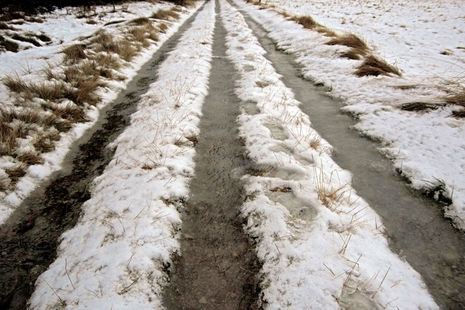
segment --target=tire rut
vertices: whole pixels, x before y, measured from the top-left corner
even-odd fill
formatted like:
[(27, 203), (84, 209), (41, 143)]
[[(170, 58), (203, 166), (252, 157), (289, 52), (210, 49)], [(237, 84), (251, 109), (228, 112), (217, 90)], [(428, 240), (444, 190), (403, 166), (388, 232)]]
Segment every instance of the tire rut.
[(117, 98), (100, 112), (99, 118), (95, 125), (86, 132), (84, 136), (74, 143), (64, 162), (65, 166), (61, 171), (54, 173), (47, 183), (30, 194), (0, 228), (0, 292), (0, 309), (26, 309), (28, 300), (34, 289), (35, 282), (39, 275), (46, 270), (56, 257), (56, 252), (61, 234), (75, 225), (80, 215), (82, 205), (91, 195), (89, 189), (94, 179), (101, 174), (112, 158), (115, 150), (108, 147), (130, 123), (130, 117), (137, 109), (137, 104), (143, 94), (147, 92), (151, 83), (158, 79), (157, 72), (159, 64), (166, 58), (166, 54), (175, 48), (183, 32), (190, 26), (200, 8), (166, 41), (128, 84), (126, 89), (119, 94)]
[(239, 106), (240, 101), (234, 93), (234, 87), (237, 76), (234, 66), (226, 57), (225, 30), (220, 19), (218, 1), (216, 1), (216, 21), (213, 48), (214, 57), (211, 70), (209, 92), (204, 102), (195, 159), (195, 175), (190, 185), (191, 194), (185, 205), (182, 217), (183, 223), (181, 245), (181, 255), (176, 257), (171, 272), (171, 282), (164, 292), (164, 304), (169, 309), (259, 309), (259, 280), (257, 274), (261, 267), (256, 257), (253, 243), (243, 231), (243, 222), (240, 218), (240, 207), (244, 201), (243, 184), (240, 178), (250, 163), (244, 155), (244, 148), (238, 136), (238, 127), (236, 119), (240, 113)]

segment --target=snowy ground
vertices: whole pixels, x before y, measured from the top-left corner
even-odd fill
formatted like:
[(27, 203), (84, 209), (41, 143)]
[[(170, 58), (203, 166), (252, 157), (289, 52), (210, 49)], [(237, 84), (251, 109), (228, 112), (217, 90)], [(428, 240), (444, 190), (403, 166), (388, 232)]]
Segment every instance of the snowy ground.
[(249, 198), (242, 210), (243, 216), (248, 218), (247, 231), (259, 239), (258, 256), (264, 263), (263, 271), (265, 278), (264, 298), (268, 303), (267, 309), (336, 309), (343, 307), (358, 309), (433, 309), (438, 308), (425, 288), (419, 275), (407, 264), (389, 250), (379, 217), (362, 199), (356, 195), (350, 185), (350, 174), (338, 167), (330, 158), (331, 148), (311, 127), (309, 119), (299, 108), (292, 91), (286, 88), (270, 62), (263, 57), (265, 53), (238, 12), (222, 1), (225, 24), (228, 33), (228, 51), (242, 77), (237, 87), (237, 93), (244, 103), (241, 118), (241, 134), (245, 139), (249, 155), (259, 168), (247, 180), (246, 190)]
[[(24, 81), (42, 85), (50, 80), (47, 71), (59, 77), (67, 69), (62, 51), (69, 46), (88, 41), (103, 29), (115, 41), (128, 33), (131, 28), (130, 21), (137, 18), (150, 16), (155, 11), (173, 9), (174, 5), (164, 2), (155, 4), (147, 2), (130, 2), (126, 4), (116, 6), (116, 11), (113, 11), (113, 6), (97, 6), (94, 11), (85, 12), (86, 18), (80, 17), (84, 14), (80, 9), (68, 8), (37, 16), (40, 22), (28, 22), (12, 25), (16, 29), (0, 30), (1, 34), (5, 36), (17, 33), (24, 35), (29, 33), (46, 34), (50, 41), (40, 47), (35, 47), (31, 44), (18, 41), (19, 51), (15, 53), (10, 51), (0, 52), (0, 76), (3, 82), (6, 77), (18, 77)], [(25, 137), (20, 139), (14, 157), (2, 154), (0, 158), (0, 223), (4, 222), (11, 213), (32, 190), (53, 172), (62, 168), (62, 162), (71, 145), (75, 141), (94, 123), (103, 107), (116, 98), (118, 93), (136, 73), (139, 68), (149, 59), (162, 43), (174, 33), (182, 22), (188, 18), (193, 10), (180, 9), (176, 12), (180, 15), (179, 20), (152, 20), (154, 26), (159, 28), (161, 24), (167, 25), (166, 29), (157, 33), (158, 42), (149, 41), (149, 45), (142, 48), (131, 61), (127, 61), (114, 54), (108, 56), (115, 59), (118, 66), (111, 70), (116, 80), (104, 79), (107, 87), (100, 87), (96, 92), (101, 99), (96, 105), (84, 104), (86, 122), (74, 123), (70, 131), (59, 134), (53, 150), (42, 154), (32, 146), (43, 135), (59, 133), (54, 127), (46, 128), (28, 124), (29, 130)], [(35, 108), (47, 103), (40, 99), (31, 100), (32, 103), (18, 101), (17, 94), (11, 93), (4, 84), (0, 82), (0, 100), (2, 111), (30, 111), (29, 104)], [(36, 154), (40, 155), (42, 163), (26, 166), (19, 160), (17, 155), (26, 154)], [(8, 174), (8, 170), (24, 167), (26, 173), (16, 184), (12, 184)], [(65, 100), (57, 105), (65, 108), (75, 104)], [(20, 121), (16, 120), (10, 126), (25, 126)], [(49, 112), (37, 109), (41, 115), (50, 116)], [(106, 55), (103, 51), (99, 55)]]
[(214, 2), (209, 2), (197, 17), (192, 26), (181, 38), (177, 47), (162, 64), (158, 74), (160, 79), (153, 84), (138, 106), (138, 110), (131, 118), (131, 124), (114, 143), (117, 149), (114, 157), (101, 176), (96, 179), (91, 199), (84, 204), (82, 217), (76, 227), (65, 233), (58, 252), (58, 258), (37, 281), (37, 288), (30, 301), (32, 309), (50, 309), (61, 304), (73, 309), (149, 309), (160, 308), (161, 299), (160, 295), (162, 284), (166, 283), (164, 267), (170, 263), (172, 253), (180, 249), (176, 236), (181, 224), (179, 214), (176, 208), (181, 206), (176, 202), (188, 198), (188, 183), (193, 174), (194, 138), (198, 133), (197, 127), (210, 69), (212, 35), (214, 26)]
[[(394, 160), (395, 167), (405, 176), (411, 180), (413, 188), (422, 189), (441, 188), (441, 184), (445, 184), (445, 195), (452, 197), (454, 203), (446, 209), (446, 216), (453, 219), (457, 227), (465, 229), (465, 124), (465, 120), (451, 116), (452, 112), (463, 108), (450, 105), (434, 110), (419, 112), (410, 112), (399, 109), (403, 104), (412, 102), (443, 103), (443, 98), (463, 89), (465, 65), (465, 26), (464, 20), (465, 8), (461, 1), (360, 1), (351, 0), (335, 1), (287, 1), (267, 0), (265, 6), (275, 6), (274, 10), (257, 10), (254, 6), (236, 2), (250, 10), (250, 14), (270, 32), (270, 36), (286, 51), (296, 53), (305, 77), (327, 86), (332, 96), (342, 98), (346, 109), (358, 117), (357, 129), (370, 136), (383, 141), (381, 151)], [(372, 53), (401, 69), (402, 76), (356, 77), (353, 73), (362, 61), (339, 57), (349, 49), (344, 46), (324, 44), (331, 39), (320, 33), (306, 29), (280, 15), (277, 11), (293, 16), (311, 16), (317, 22), (339, 34), (352, 33), (366, 41)]]
[[(311, 126), (311, 120), (300, 110), (292, 92), (282, 82), (240, 14), (225, 1), (221, 0), (221, 13), (227, 30), (228, 54), (241, 76), (235, 90), (242, 101), (242, 113), (238, 120), (248, 155), (256, 166), (245, 177), (247, 198), (240, 212), (247, 220), (246, 231), (258, 242), (257, 255), (263, 263), (263, 297), (267, 309), (336, 309), (340, 308), (367, 309), (438, 309), (420, 276), (411, 266), (390, 251), (379, 216), (352, 190), (350, 173), (337, 166), (330, 157), (332, 148)], [(182, 224), (178, 210), (189, 196), (188, 186), (194, 172), (195, 144), (203, 101), (208, 91), (214, 24), (214, 1), (209, 1), (160, 67), (157, 80), (139, 103), (129, 125), (113, 144), (117, 151), (103, 174), (93, 182), (90, 199), (82, 206), (82, 215), (75, 227), (63, 234), (56, 259), (38, 279), (30, 303), (31, 309), (146, 309), (161, 308), (161, 289), (167, 282), (165, 269), (170, 267), (172, 253), (179, 252), (178, 233)], [(401, 116), (418, 119), (418, 124), (424, 124), (424, 118), (433, 117), (436, 130), (444, 130), (445, 124), (455, 124), (453, 136), (463, 130), (462, 121), (449, 118), (450, 107), (425, 114), (412, 114), (395, 109), (394, 98), (405, 99), (405, 93), (390, 86), (413, 82), (404, 70), (404, 78), (356, 78), (351, 75), (356, 63), (336, 57), (338, 47), (323, 45), (325, 39), (272, 12), (252, 10), (286, 49), (300, 53), (303, 66), (312, 61), (312, 68), (305, 71), (307, 77), (321, 80), (333, 89), (333, 95), (343, 96), (351, 110), (365, 108), (359, 124), (361, 129), (369, 123), (380, 124), (377, 117), (392, 117), (390, 127), (396, 121), (403, 125)], [(46, 156), (48, 165), (32, 166), (11, 195), (17, 202), (41, 179), (33, 171), (42, 171), (41, 177), (58, 167), (66, 148), (84, 129), (76, 129), (67, 137), (62, 137), (58, 151)], [(159, 43), (145, 51), (123, 72), (129, 76), (155, 51)], [(442, 95), (436, 88), (423, 86), (407, 90), (416, 96), (429, 89), (431, 97)], [(121, 82), (105, 93), (103, 104), (110, 101), (125, 84)], [(385, 150), (399, 149), (407, 154), (416, 145), (403, 147), (399, 138)], [(449, 184), (461, 175), (450, 173), (453, 177), (437, 176)], [(413, 162), (405, 160), (402, 170), (413, 171)], [(459, 150), (448, 154), (460, 165)], [(6, 218), (14, 203), (5, 206), (2, 218)], [(446, 150), (462, 144), (452, 139)], [(91, 34), (94, 30), (83, 26), (84, 33)], [(160, 42), (176, 29), (176, 23)], [(432, 133), (431, 129), (424, 129), (425, 138)], [(95, 120), (97, 109), (89, 109)], [(428, 140), (424, 140), (425, 148), (432, 147)], [(184, 20), (193, 10), (182, 15)], [(24, 188), (20, 195), (17, 188)], [(416, 135), (411, 141), (418, 142)]]

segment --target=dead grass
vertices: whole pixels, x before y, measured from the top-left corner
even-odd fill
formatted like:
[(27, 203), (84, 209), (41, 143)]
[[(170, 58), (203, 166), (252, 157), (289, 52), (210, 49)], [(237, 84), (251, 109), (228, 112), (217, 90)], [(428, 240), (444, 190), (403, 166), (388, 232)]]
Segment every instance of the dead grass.
[(87, 121), (86, 116), (84, 110), (80, 107), (71, 104), (65, 105), (67, 106), (56, 108), (53, 112), (56, 117), (69, 121), (74, 122), (83, 122)]
[(18, 160), (25, 164), (30, 165), (43, 164), (44, 162), (43, 158), (37, 153), (26, 153), (19, 156), (18, 155)]
[(18, 75), (17, 76), (13, 76), (7, 75), (3, 80), (3, 84), (12, 92), (16, 93), (20, 93), (26, 91), (28, 88), (28, 84), (26, 83), (21, 79), (20, 79)]
[(18, 179), (26, 174), (26, 167), (23, 165), (21, 165), (16, 168), (10, 169), (9, 169), (5, 171), (13, 184), (17, 183)]
[(295, 16), (290, 19), (294, 21), (295, 21), (303, 26), (304, 28), (309, 29), (314, 29), (315, 27), (320, 26), (312, 17), (308, 16), (301, 16), (299, 17)]
[(146, 34), (147, 34), (146, 27), (132, 27), (129, 32), (134, 39), (135, 41), (139, 42), (145, 47), (146, 47), (151, 44), (149, 42), (147, 39)]
[(434, 110), (438, 109), (443, 104), (432, 103), (417, 101), (413, 102), (406, 103), (401, 105), (401, 109), (407, 111), (417, 111)]
[(446, 97), (446, 102), (449, 104), (459, 105), (460, 106), (465, 107), (465, 89), (464, 89), (448, 97)]
[(168, 26), (164, 23), (160, 23), (158, 26), (159, 31), (162, 33), (166, 33), (166, 31), (168, 28)]
[(151, 18), (162, 20), (179, 19), (180, 15), (173, 10), (166, 10), (160, 9), (156, 12), (152, 13)]
[(121, 67), (117, 58), (112, 55), (106, 54), (97, 54), (94, 58), (94, 59), (100, 67), (116, 70), (117, 70)]
[(75, 62), (87, 58), (85, 51), (86, 46), (83, 44), (75, 44), (64, 49), (63, 52), (65, 55), (65, 61)]
[(389, 65), (385, 61), (378, 58), (372, 55), (366, 57), (363, 63), (360, 65), (355, 73), (356, 76), (360, 77), (367, 76), (372, 76), (387, 75), (394, 74), (400, 76), (402, 75), (399, 70), (393, 66)]
[(355, 35), (353, 34), (348, 34), (340, 36), (336, 36), (325, 44), (330, 45), (340, 45), (345, 46), (351, 48), (350, 50), (341, 54), (341, 57), (357, 60), (362, 59), (360, 58), (368, 54), (368, 47), (365, 42)]
[(119, 52), (120, 57), (126, 61), (131, 61), (133, 57), (137, 54), (137, 50), (133, 45), (131, 41), (127, 40), (122, 40), (120, 43), (120, 54)]
[(460, 109), (462, 110), (454, 111), (453, 110), (452, 115), (455, 117), (461, 118), (465, 118), (465, 109)]
[(141, 18), (137, 18), (132, 20), (127, 23), (132, 24), (134, 24), (139, 26), (144, 25), (150, 22), (150, 20), (146, 17), (139, 17)]

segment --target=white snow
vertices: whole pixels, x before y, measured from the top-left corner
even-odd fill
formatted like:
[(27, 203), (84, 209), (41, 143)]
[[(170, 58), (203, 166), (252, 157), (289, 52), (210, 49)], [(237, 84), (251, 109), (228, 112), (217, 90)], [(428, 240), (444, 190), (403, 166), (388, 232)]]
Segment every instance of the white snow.
[(131, 116), (131, 125), (115, 140), (116, 153), (102, 175), (95, 180), (91, 194), (92, 198), (83, 205), (83, 215), (75, 227), (63, 234), (56, 261), (37, 279), (36, 288), (30, 301), (31, 309), (52, 309), (66, 303), (65, 309), (159, 309), (161, 305), (160, 291), (167, 277), (162, 268), (171, 262), (170, 255), (180, 249), (176, 236), (182, 224), (176, 207), (181, 207), (179, 201), (188, 197), (188, 183), (194, 172), (194, 144), (187, 139), (199, 133), (197, 126), (203, 101), (206, 94), (211, 57), (211, 47), (214, 24), (214, 1), (207, 3), (192, 25), (181, 38), (178, 45), (161, 65), (158, 74), (158, 81), (152, 84), (148, 92), (140, 102), (137, 111)]
[[(453, 204), (446, 209), (446, 216), (452, 218), (458, 228), (465, 229), (465, 138), (465, 120), (452, 117), (451, 112), (459, 107), (449, 106), (430, 112), (407, 112), (399, 109), (403, 103), (419, 101), (428, 102), (439, 102), (454, 91), (463, 90), (465, 62), (465, 8), (462, 1), (437, 1), (431, 0), (413, 1), (368, 1), (346, 0), (341, 1), (265, 0), (266, 4), (276, 8), (261, 10), (242, 1), (234, 1), (243, 8), (247, 10), (255, 20), (261, 23), (282, 49), (295, 54), (306, 78), (322, 83), (329, 89), (332, 96), (342, 98), (346, 110), (358, 116), (357, 129), (383, 142), (381, 151), (394, 160), (395, 167), (411, 180), (413, 188), (426, 189), (444, 182), (447, 194), (453, 198)], [(339, 53), (346, 51), (346, 47), (325, 45), (329, 38), (303, 27), (292, 21), (285, 19), (278, 11), (297, 16), (311, 16), (319, 23), (340, 34), (354, 33), (367, 42), (372, 52), (402, 70), (402, 77), (356, 77), (353, 73), (361, 61), (340, 58)]]
[[(112, 6), (103, 6), (95, 7), (99, 15), (97, 24), (91, 25), (87, 24), (85, 19), (77, 19), (78, 12), (70, 8), (58, 10), (42, 15), (43, 23), (25, 23), (14, 27), (18, 29), (45, 33), (52, 38), (52, 45), (21, 50), (17, 53), (8, 52), (0, 53), (0, 77), (19, 75), (26, 81), (45, 81), (45, 75), (42, 70), (50, 65), (57, 71), (61, 70), (60, 66), (63, 56), (61, 52), (64, 48), (77, 42), (80, 37), (84, 37), (102, 29), (116, 36), (120, 36), (121, 24), (104, 26), (106, 22), (117, 20), (130, 20), (137, 17), (146, 16), (159, 9), (169, 9), (174, 5), (166, 3), (154, 4), (147, 2), (132, 2), (122, 5), (116, 6), (117, 12), (112, 12)], [(180, 18), (177, 22), (164, 22), (169, 26), (165, 33), (160, 33), (158, 41), (140, 52), (131, 63), (127, 63), (119, 70), (119, 74), (126, 77), (126, 81), (111, 81), (110, 86), (99, 90), (102, 99), (95, 107), (89, 106), (86, 113), (89, 122), (76, 124), (69, 132), (62, 134), (53, 151), (42, 155), (45, 164), (29, 166), (25, 176), (20, 179), (13, 191), (0, 192), (0, 223), (5, 222), (8, 217), (33, 190), (42, 183), (54, 172), (63, 168), (65, 157), (73, 143), (81, 137), (87, 129), (91, 128), (97, 119), (100, 111), (117, 97), (118, 92), (124, 88), (142, 66), (179, 27), (196, 9), (195, 8), (179, 12)], [(0, 103), (5, 106), (9, 106), (15, 109), (13, 97), (4, 85), (0, 82)], [(9, 157), (0, 158), (0, 176), (6, 177), (4, 171), (5, 167), (10, 167), (13, 163)], [(26, 140), (25, 147), (31, 144), (30, 140)]]
[(242, 214), (247, 220), (246, 231), (258, 240), (258, 258), (263, 261), (264, 292), (265, 309), (338, 309), (342, 307), (356, 309), (438, 309), (420, 276), (410, 265), (391, 252), (384, 234), (381, 220), (365, 201), (359, 197), (351, 187), (351, 174), (337, 166), (331, 158), (331, 147), (311, 126), (310, 120), (299, 108), (299, 102), (295, 100), (292, 91), (285, 86), (269, 61), (264, 58), (265, 53), (239, 13), (226, 2), (222, 0), (222, 16), (228, 33), (227, 38), (228, 52), (241, 76), (236, 89), (237, 94), (244, 103), (242, 107), (243, 112), (239, 119), (241, 136), (245, 139), (249, 157), (254, 161), (257, 171), (245, 177), (248, 198), (242, 209)]

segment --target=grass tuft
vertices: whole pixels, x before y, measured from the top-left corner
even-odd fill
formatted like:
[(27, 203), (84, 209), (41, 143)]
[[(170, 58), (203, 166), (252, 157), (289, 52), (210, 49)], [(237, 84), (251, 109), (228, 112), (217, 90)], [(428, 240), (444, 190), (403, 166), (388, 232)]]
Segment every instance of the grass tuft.
[(301, 17), (294, 16), (296, 17), (292, 17), (291, 20), (295, 21), (303, 26), (304, 28), (309, 29), (313, 29), (319, 25), (312, 17), (308, 16), (299, 16)]
[(139, 17), (141, 18), (137, 18), (130, 21), (128, 23), (137, 25), (139, 26), (144, 25), (150, 22), (150, 20), (146, 17)]
[(438, 104), (425, 102), (415, 101), (417, 102), (412, 102), (406, 103), (401, 105), (401, 109), (407, 111), (416, 111), (435, 110), (437, 109), (441, 106)]
[(400, 76), (402, 75), (399, 70), (393, 66), (389, 65), (385, 61), (378, 58), (372, 55), (366, 57), (363, 63), (360, 65), (355, 73), (356, 76), (360, 77), (367, 76), (372, 76), (387, 75), (394, 74)]
[(465, 109), (460, 109), (462, 110), (454, 111), (453, 110), (452, 115), (459, 118), (465, 118)]
[(17, 183), (18, 179), (26, 174), (26, 167), (23, 165), (21, 165), (17, 167), (12, 169), (8, 169), (5, 171), (13, 184)]
[(174, 19), (179, 19), (180, 15), (173, 10), (167, 10), (159, 9), (158, 11), (153, 13), (151, 16), (151, 18), (162, 20), (170, 20), (171, 18)]
[(459, 105), (460, 106), (465, 107), (465, 90), (462, 90), (462, 91), (455, 94), (446, 98), (446, 102), (449, 104)]
[(353, 34), (346, 34), (348, 35), (339, 36), (334, 38), (325, 44), (330, 45), (342, 45), (353, 48), (363, 49), (367, 49), (367, 46), (365, 42), (355, 35)]
[(34, 153), (26, 153), (19, 156), (18, 155), (18, 160), (25, 164), (30, 165), (43, 164), (44, 162), (45, 161), (41, 158), (40, 154)]
[(83, 44), (75, 44), (64, 49), (63, 52), (65, 55), (65, 61), (75, 62), (87, 58), (87, 56), (85, 52), (85, 45)]
[(341, 54), (341, 57), (358, 60), (359, 59), (367, 54), (368, 48), (365, 42), (355, 35), (353, 34), (348, 34), (341, 36), (337, 36), (332, 39), (325, 44), (330, 45), (340, 45), (345, 46), (351, 48), (351, 50)]

